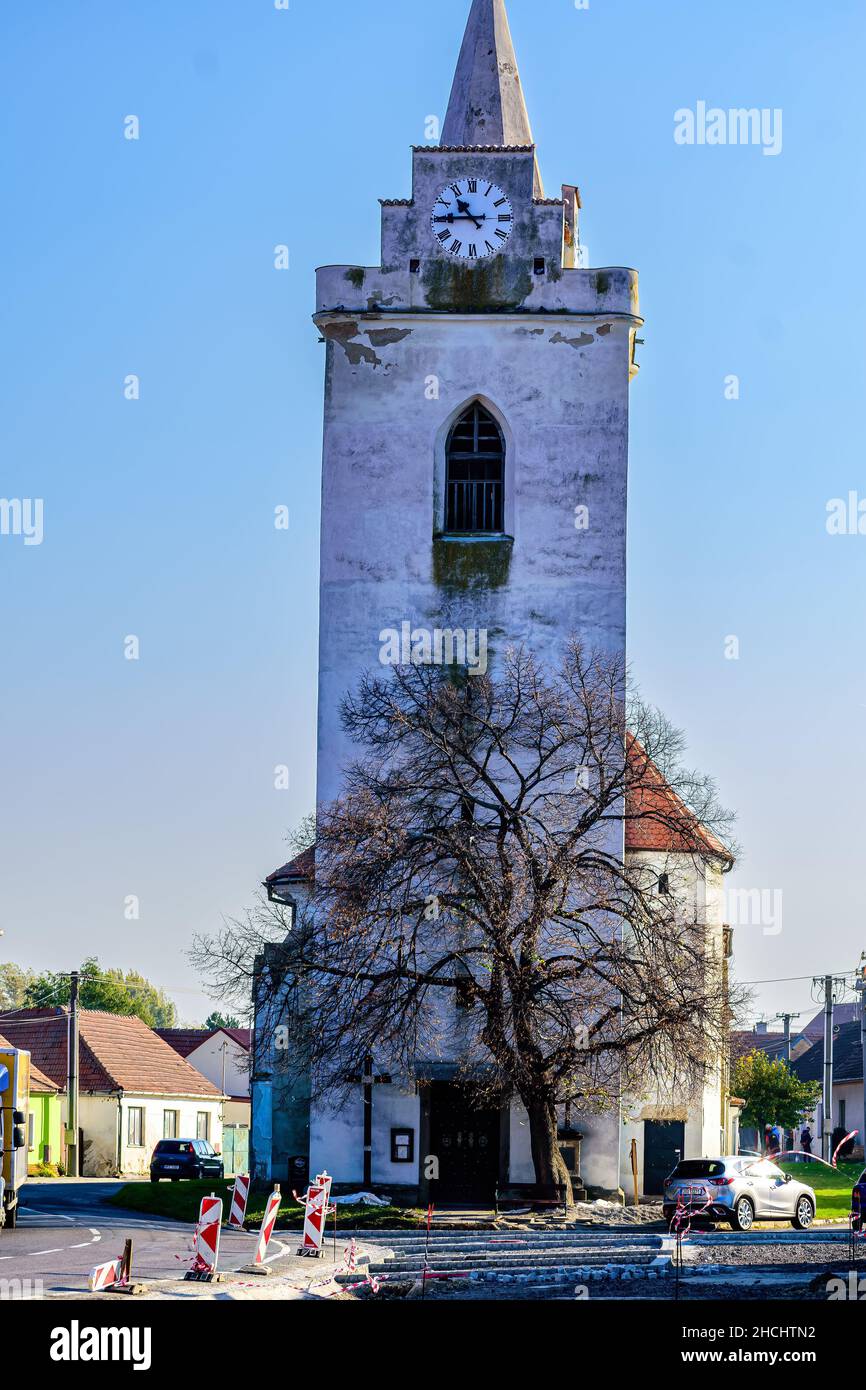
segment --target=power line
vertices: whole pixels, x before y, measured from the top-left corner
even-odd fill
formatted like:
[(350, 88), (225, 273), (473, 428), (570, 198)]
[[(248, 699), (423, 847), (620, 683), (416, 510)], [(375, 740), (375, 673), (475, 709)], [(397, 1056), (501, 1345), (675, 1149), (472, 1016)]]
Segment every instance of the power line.
[[(807, 975), (792, 977), (782, 977), (753, 981), (746, 981), (738, 980), (737, 983), (748, 986), (776, 983), (801, 982), (807, 980), (811, 982), (817, 978), (814, 972)], [(849, 976), (856, 977), (859, 973), (855, 970), (831, 972), (837, 978), (843, 978)]]

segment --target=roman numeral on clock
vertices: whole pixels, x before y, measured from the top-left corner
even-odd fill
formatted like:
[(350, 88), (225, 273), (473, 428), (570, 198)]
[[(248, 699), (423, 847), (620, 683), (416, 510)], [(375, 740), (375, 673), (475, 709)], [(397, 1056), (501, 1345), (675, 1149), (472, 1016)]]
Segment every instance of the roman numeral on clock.
[(456, 196), (459, 197), (462, 191), (459, 184), (451, 184), (451, 187)]
[(507, 233), (503, 232), (501, 229), (497, 228), (495, 233), (497, 237), (504, 241), (508, 239)]
[(500, 223), (511, 223), (513, 220), (513, 214), (500, 214), (498, 218)]
[(477, 180), (471, 178), (468, 182), (468, 192), (474, 194), (477, 192)]
[(498, 208), (504, 205), (508, 200), (503, 196), (502, 198), (494, 202), (494, 207)]
[(443, 244), (448, 241), (452, 234), (451, 234), (450, 230), (445, 230), (436, 234), (439, 241)]
[(459, 254), (462, 247), (462, 241), (455, 239), (451, 245), (448, 249), (453, 254)]
[(471, 258), (477, 258), (477, 249), (475, 244), (470, 244), (468, 250), (468, 256)]
[(490, 254), (494, 253), (496, 248), (488, 241), (486, 239), (485, 244), (487, 250)]

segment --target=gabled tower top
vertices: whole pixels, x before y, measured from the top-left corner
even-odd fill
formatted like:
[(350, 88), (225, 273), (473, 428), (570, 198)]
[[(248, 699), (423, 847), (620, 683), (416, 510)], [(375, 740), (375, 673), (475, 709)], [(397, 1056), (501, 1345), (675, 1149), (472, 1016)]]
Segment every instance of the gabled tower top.
[[(473, 0), (455, 75), (441, 139), (442, 146), (464, 147), (481, 146), (528, 146), (534, 143), (510, 31), (504, 0)], [(534, 197), (544, 198), (542, 181), (536, 159)]]

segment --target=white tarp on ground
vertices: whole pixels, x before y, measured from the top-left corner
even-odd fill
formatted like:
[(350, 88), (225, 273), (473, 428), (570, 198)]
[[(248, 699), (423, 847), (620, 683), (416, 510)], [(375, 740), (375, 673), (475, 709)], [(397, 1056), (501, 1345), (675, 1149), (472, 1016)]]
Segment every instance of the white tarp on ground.
[(359, 1205), (367, 1205), (385, 1207), (392, 1205), (390, 1199), (377, 1196), (368, 1192), (355, 1193), (331, 1198), (332, 1203), (336, 1205), (344, 1204)]

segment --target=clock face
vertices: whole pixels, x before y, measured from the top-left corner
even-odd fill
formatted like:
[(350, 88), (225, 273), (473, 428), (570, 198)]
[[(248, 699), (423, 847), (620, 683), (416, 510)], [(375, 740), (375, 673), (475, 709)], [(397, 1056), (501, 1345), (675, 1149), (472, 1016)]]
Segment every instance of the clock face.
[(506, 246), (514, 225), (514, 214), (510, 200), (500, 188), (486, 179), (469, 177), (458, 179), (444, 188), (437, 199), (431, 217), (433, 236), (444, 252), (460, 259), (475, 260), (497, 255)]

